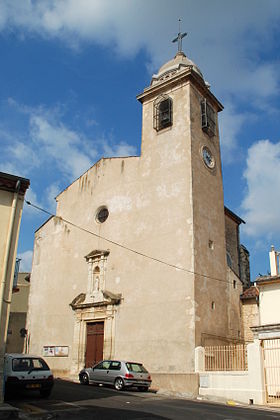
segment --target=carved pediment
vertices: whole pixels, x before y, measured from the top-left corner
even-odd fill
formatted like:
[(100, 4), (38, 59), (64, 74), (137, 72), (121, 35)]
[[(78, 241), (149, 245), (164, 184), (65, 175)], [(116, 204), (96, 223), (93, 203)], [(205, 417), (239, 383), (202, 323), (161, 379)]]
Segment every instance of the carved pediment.
[(85, 293), (81, 293), (73, 299), (73, 300), (70, 304), (73, 310), (82, 309), (92, 307), (104, 306), (111, 305), (115, 305), (120, 304), (122, 298), (122, 294), (116, 294), (107, 290), (100, 291), (100, 292), (98, 296), (94, 296), (90, 299), (88, 299), (86, 294)]
[(104, 298), (110, 301), (111, 301), (112, 304), (119, 304), (121, 300), (122, 296), (122, 294), (121, 293), (117, 294), (111, 292), (107, 290), (103, 290), (105, 291), (102, 291)]
[(70, 304), (70, 305), (72, 308), (73, 309), (78, 305), (82, 304), (85, 301), (86, 295), (85, 293), (80, 293), (80, 294), (76, 296)]
[(93, 259), (93, 260), (102, 258), (103, 257), (107, 257), (109, 255), (110, 251), (108, 250), (94, 250), (92, 251), (84, 257), (88, 262), (89, 259)]

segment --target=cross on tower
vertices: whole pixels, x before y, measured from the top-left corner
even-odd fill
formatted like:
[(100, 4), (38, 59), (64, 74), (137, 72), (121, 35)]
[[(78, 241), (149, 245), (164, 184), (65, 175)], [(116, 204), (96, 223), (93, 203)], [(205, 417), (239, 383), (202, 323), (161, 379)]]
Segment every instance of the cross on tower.
[(182, 39), (187, 35), (186, 31), (185, 33), (181, 33), (181, 19), (179, 19), (179, 31), (178, 36), (171, 42), (175, 43), (173, 42), (178, 42), (178, 52), (182, 52)]

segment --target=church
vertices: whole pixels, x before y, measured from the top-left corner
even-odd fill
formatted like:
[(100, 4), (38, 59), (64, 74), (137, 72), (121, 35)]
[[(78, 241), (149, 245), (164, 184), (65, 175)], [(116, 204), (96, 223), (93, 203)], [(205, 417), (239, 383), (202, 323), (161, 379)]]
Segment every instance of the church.
[(191, 382), (195, 374), (195, 349), (200, 346), (242, 342), (243, 335), (240, 311), (240, 296), (250, 281), (248, 265), (248, 251), (239, 242), (239, 226), (244, 222), (224, 205), (218, 115), (224, 108), (211, 91), (200, 70), (184, 53), (179, 42), (178, 51), (174, 58), (164, 64), (152, 78), (151, 83), (137, 98), (142, 105), (142, 135), (140, 156), (102, 158), (56, 197), (57, 207), (56, 213), (36, 231), (30, 291), (26, 345), (28, 352), (44, 356), (55, 374), (66, 377), (76, 377), (80, 369), (106, 358), (139, 361), (152, 373), (153, 382), (160, 386), (179, 380), (182, 375)]

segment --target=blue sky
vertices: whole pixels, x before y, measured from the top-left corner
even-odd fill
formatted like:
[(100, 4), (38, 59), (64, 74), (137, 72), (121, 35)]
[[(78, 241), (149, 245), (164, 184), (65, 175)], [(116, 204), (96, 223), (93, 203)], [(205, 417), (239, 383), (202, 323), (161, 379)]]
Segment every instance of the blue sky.
[[(176, 53), (176, 45), (170, 42), (178, 33), (178, 18), (183, 19), (182, 30), (189, 33), (183, 42), (183, 50), (200, 68), (212, 91), (226, 108), (219, 116), (223, 166), (225, 204), (247, 222), (241, 228), (241, 241), (250, 250), (252, 281), (259, 273), (266, 274), (269, 269), (268, 252), (272, 243), (280, 251), (280, 226), (279, 219), (280, 197), (280, 109), (279, 88), (280, 6), (278, 0), (140, 0), (58, 0), (54, 1), (2, 0), (0, 4), (0, 84), (0, 171), (27, 177), (32, 181), (26, 198), (51, 212), (55, 211), (55, 196), (102, 156), (118, 156), (139, 154), (141, 137), (141, 104), (137, 102), (136, 95), (149, 85), (153, 73)], [(46, 219), (44, 215), (25, 205), (23, 215), (18, 249), (22, 271), (30, 269), (32, 255), (34, 232)]]

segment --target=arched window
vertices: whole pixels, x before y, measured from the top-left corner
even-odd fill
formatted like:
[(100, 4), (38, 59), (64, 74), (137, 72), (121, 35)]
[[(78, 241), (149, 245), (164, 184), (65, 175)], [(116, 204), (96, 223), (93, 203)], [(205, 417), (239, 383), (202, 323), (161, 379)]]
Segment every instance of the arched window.
[(165, 95), (161, 95), (155, 100), (154, 105), (154, 128), (158, 131), (172, 125), (172, 100), (169, 96)]

